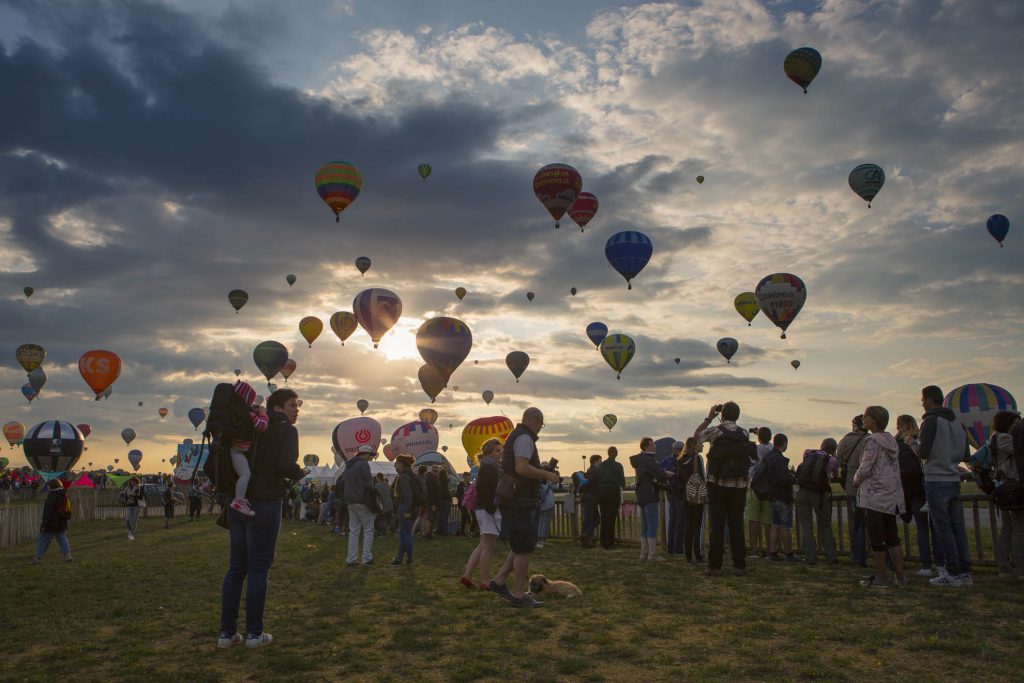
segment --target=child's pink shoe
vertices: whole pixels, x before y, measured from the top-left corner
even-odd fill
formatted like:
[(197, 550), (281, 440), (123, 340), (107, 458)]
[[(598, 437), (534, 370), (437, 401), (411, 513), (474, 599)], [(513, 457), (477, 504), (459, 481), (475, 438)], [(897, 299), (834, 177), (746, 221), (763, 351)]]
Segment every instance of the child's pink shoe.
[(250, 506), (249, 502), (244, 498), (235, 498), (232, 502), (230, 506), (232, 509), (242, 514), (252, 517), (254, 517), (255, 513)]

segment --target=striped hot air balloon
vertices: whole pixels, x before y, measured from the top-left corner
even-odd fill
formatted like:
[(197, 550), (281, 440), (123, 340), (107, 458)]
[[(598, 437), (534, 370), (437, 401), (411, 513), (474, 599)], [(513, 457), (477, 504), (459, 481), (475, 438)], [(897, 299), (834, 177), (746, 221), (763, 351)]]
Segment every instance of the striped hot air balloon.
[(631, 280), (637, 276), (649, 262), (653, 252), (653, 245), (650, 239), (643, 233), (636, 231), (622, 231), (611, 236), (606, 243), (605, 250), (606, 257), (611, 266), (624, 277), (627, 282), (627, 289), (632, 289)]
[(335, 213), (336, 222), (340, 221), (340, 213), (346, 209), (360, 194), (363, 182), (360, 172), (351, 163), (340, 161), (326, 163), (315, 174), (315, 186), (320, 197), (331, 209)]
[(633, 339), (627, 335), (623, 334), (611, 334), (602, 341), (600, 348), (602, 355), (606, 361), (617, 373), (617, 379), (621, 379), (621, 373), (630, 362), (635, 353), (635, 343)]
[(48, 420), (35, 425), (27, 431), (22, 444), (26, 459), (38, 473), (47, 480), (58, 476), (73, 467), (80, 457), (84, 448), (84, 438), (75, 426), (69, 422), (58, 420)]
[(991, 432), (991, 422), (996, 413), (1002, 411), (1017, 411), (1017, 405), (1013, 396), (1005, 389), (996, 385), (984, 383), (975, 383), (961, 386), (948, 393), (944, 400), (944, 406), (953, 410), (967, 431), (969, 443), (976, 449), (988, 442)]

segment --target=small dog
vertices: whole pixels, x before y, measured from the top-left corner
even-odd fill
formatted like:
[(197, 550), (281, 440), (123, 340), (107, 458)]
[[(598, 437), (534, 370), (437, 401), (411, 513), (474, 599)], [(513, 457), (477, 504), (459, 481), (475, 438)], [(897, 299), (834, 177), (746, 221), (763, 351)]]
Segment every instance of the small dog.
[(538, 597), (563, 597), (568, 599), (582, 597), (582, 592), (575, 584), (565, 581), (549, 580), (543, 575), (538, 574), (531, 577), (529, 583), (531, 592)]

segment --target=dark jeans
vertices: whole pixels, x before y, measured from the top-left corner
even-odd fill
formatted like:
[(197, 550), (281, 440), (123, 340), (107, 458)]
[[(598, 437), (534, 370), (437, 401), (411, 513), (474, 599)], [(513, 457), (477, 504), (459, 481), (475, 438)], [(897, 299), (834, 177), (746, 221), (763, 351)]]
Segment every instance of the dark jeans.
[(202, 498), (190, 497), (188, 500), (188, 513), (189, 519), (201, 517)]
[(743, 525), (743, 513), (746, 501), (746, 488), (724, 487), (708, 482), (710, 533), (710, 547), (707, 566), (711, 569), (721, 569), (723, 560), (725, 527), (729, 529), (729, 542), (734, 569), (745, 569), (745, 555), (746, 549)]
[(615, 540), (615, 524), (619, 510), (620, 491), (616, 489), (612, 490), (605, 490), (599, 491), (598, 502), (600, 513), (600, 541), (603, 548), (613, 548)]
[(229, 529), (229, 565), (222, 584), (221, 633), (230, 636), (237, 632), (238, 615), (243, 583), (247, 578), (246, 603), (246, 635), (254, 637), (263, 633), (263, 615), (267, 595), (269, 570), (273, 562), (276, 544), (282, 517), (282, 500), (255, 500), (250, 503), (256, 516), (248, 517), (232, 509), (228, 509)]
[(687, 505), (686, 507), (685, 518), (685, 531), (684, 535), (683, 546), (687, 560), (703, 561), (704, 557), (701, 534), (704, 515), (704, 505)]
[(684, 554), (684, 543), (686, 523), (686, 505), (684, 497), (668, 497), (668, 523), (666, 537), (667, 554)]
[(460, 535), (467, 535), (467, 530), (471, 530), (473, 526), (474, 515), (468, 511), (469, 510), (460, 504), (459, 508), (460, 516)]
[(405, 518), (399, 515), (399, 539), (398, 550), (396, 560), (401, 561), (405, 559), (411, 562), (413, 558), (413, 537), (412, 528), (414, 520), (412, 516)]
[(393, 521), (394, 513), (390, 511), (388, 512), (383, 512), (376, 515), (374, 522), (376, 532), (381, 536), (387, 536), (388, 532), (393, 529)]
[(960, 482), (929, 482), (925, 481), (925, 487), (929, 510), (938, 546), (942, 551), (947, 571), (954, 576), (970, 574), (970, 557), (964, 519), (964, 512), (960, 497)]
[(851, 542), (851, 552), (853, 565), (865, 565), (867, 562), (867, 526), (865, 509), (856, 507), (854, 499), (848, 499), (849, 527)]
[(598, 495), (585, 495), (582, 499), (582, 520), (581, 535), (585, 537), (593, 537), (595, 531), (598, 527), (600, 517)]
[(925, 501), (914, 501), (912, 505), (913, 517), (915, 523), (919, 556), (921, 560), (922, 567), (926, 568), (939, 567), (945, 567), (945, 559), (931, 524), (929, 513), (919, 511)]
[(449, 518), (451, 506), (450, 500), (438, 505), (438, 507), (435, 530), (439, 535), (444, 536), (449, 535)]
[[(831, 525), (832, 501), (829, 491), (819, 492), (801, 488), (795, 494), (796, 517), (799, 523), (801, 535), (801, 548), (804, 554), (805, 560), (808, 564), (815, 564), (817, 560), (817, 553), (819, 543), (828, 563), (833, 563), (837, 562), (837, 555), (834, 536)], [(814, 532), (815, 518), (818, 532), (818, 538), (816, 542)]]

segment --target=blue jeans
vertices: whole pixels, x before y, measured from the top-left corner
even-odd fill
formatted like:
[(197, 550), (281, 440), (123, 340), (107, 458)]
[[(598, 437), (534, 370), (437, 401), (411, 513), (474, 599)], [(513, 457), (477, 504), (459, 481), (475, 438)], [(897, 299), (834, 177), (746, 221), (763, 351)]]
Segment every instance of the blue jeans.
[(668, 503), (667, 552), (670, 554), (684, 554), (684, 540), (686, 525), (686, 502), (684, 497), (669, 497)]
[(539, 511), (538, 518), (538, 537), (541, 541), (546, 540), (549, 535), (554, 513), (554, 508)]
[(644, 538), (657, 538), (658, 532), (659, 505), (657, 501), (648, 503), (640, 505), (641, 517), (641, 527), (640, 536)]
[(56, 538), (62, 553), (66, 556), (71, 553), (70, 545), (66, 537), (66, 531), (58, 532), (40, 532), (37, 538), (36, 558), (41, 559), (47, 551), (52, 540)]
[(926, 496), (937, 544), (945, 558), (947, 571), (954, 576), (970, 574), (970, 558), (962, 505), (960, 497), (960, 482), (929, 482), (925, 481)]
[(438, 535), (445, 536), (449, 535), (449, 521), (451, 505), (450, 501), (445, 501), (438, 506), (436, 525), (435, 529)]
[(229, 566), (222, 585), (221, 622), (220, 629), (223, 636), (231, 636), (237, 632), (238, 615), (243, 583), (247, 578), (246, 603), (246, 636), (256, 637), (263, 633), (263, 616), (268, 588), (268, 576), (273, 560), (282, 517), (282, 500), (256, 500), (250, 502), (255, 516), (249, 517), (229, 508), (227, 515), (230, 523), (229, 538)]
[(850, 527), (852, 562), (856, 565), (863, 565), (867, 563), (867, 534), (866, 513), (863, 508), (858, 508), (855, 504), (855, 500), (851, 498), (848, 502), (849, 519)]
[(599, 514), (598, 499), (596, 494), (582, 496), (582, 536), (589, 537), (593, 537), (600, 520)]
[(945, 558), (942, 550), (939, 546), (937, 537), (931, 527), (929, 513), (919, 511), (924, 502), (918, 501), (914, 503), (913, 517), (916, 527), (918, 550), (923, 568), (931, 568), (935, 566), (945, 567)]
[(413, 535), (412, 531), (413, 521), (412, 514), (409, 518), (405, 518), (403, 514), (399, 512), (399, 527), (398, 550), (396, 560), (401, 561), (404, 559), (411, 562), (413, 558)]

